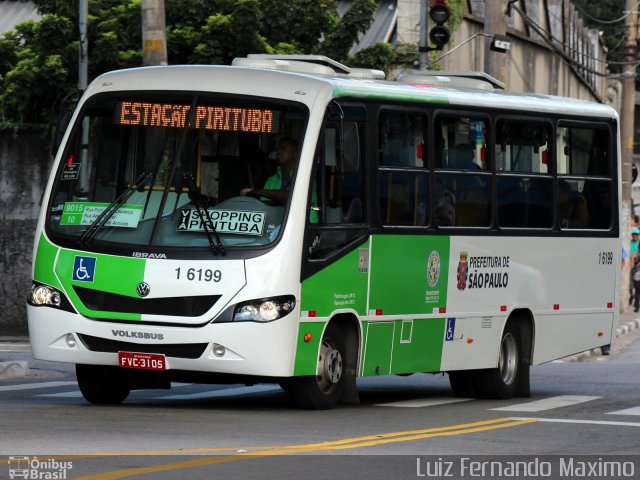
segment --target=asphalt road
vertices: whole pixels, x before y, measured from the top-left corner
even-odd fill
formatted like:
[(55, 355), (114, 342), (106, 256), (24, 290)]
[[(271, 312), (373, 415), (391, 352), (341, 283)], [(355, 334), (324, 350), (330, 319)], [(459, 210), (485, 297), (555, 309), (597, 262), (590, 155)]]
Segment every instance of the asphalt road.
[[(515, 458), (539, 478), (548, 478), (546, 467), (557, 478), (586, 478), (576, 474), (576, 467), (595, 468), (633, 469), (633, 478), (640, 474), (640, 329), (614, 341), (612, 356), (594, 354), (532, 367), (532, 397), (503, 401), (459, 399), (452, 397), (446, 376), (421, 374), (404, 377), (360, 378), (361, 405), (343, 405), (331, 411), (302, 411), (293, 409), (286, 394), (275, 385), (223, 386), (176, 384), (172, 389), (134, 392), (124, 405), (99, 407), (87, 404), (78, 392), (71, 366), (31, 361), (31, 378), (0, 381), (0, 453), (6, 460), (6, 468), (0, 464), (0, 479), (23, 472), (57, 473), (68, 478), (169, 478), (395, 478), (446, 477), (447, 468), (459, 478), (473, 478), (493, 461), (503, 469)], [(3, 352), (4, 357), (30, 358), (27, 346), (21, 351)], [(590, 478), (627, 478), (602, 475)]]

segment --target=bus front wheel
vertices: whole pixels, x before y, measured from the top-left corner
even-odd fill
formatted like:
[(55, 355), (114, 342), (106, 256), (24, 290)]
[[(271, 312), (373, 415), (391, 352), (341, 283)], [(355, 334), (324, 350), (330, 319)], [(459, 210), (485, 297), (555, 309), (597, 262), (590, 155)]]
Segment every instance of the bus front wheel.
[(345, 385), (346, 361), (346, 342), (340, 329), (334, 324), (330, 324), (327, 328), (321, 342), (317, 365), (316, 376), (296, 377), (292, 378), (286, 389), (293, 398), (295, 404), (300, 408), (315, 409), (328, 409), (334, 407), (341, 398)]
[(76, 375), (79, 388), (84, 398), (89, 402), (95, 404), (120, 404), (127, 398), (131, 390), (126, 380), (117, 367), (98, 365), (90, 365), (76, 364)]

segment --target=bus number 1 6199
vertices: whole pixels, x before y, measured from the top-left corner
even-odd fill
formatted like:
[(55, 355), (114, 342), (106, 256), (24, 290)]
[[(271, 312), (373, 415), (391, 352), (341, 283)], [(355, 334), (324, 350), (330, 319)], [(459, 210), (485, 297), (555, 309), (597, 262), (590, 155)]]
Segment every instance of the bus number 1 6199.
[(607, 252), (599, 252), (598, 256), (599, 258), (599, 264), (602, 265), (611, 265), (613, 262), (613, 252), (609, 251), (605, 251)]
[(193, 268), (183, 269), (179, 267), (175, 269), (176, 275), (177, 280), (185, 279), (189, 281), (208, 282), (213, 282), (217, 283), (221, 281), (222, 276), (222, 272), (219, 270), (206, 269), (198, 268), (200, 269)]

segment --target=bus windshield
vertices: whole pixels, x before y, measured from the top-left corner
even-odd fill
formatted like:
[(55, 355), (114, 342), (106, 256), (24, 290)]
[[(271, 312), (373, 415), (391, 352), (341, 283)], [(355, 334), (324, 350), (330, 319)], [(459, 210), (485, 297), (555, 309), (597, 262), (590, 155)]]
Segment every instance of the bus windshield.
[(46, 222), (48, 233), (59, 240), (99, 245), (117, 244), (155, 247), (212, 248), (245, 247), (267, 245), (275, 241), (281, 228), (288, 199), (288, 189), (296, 170), (302, 138), (308, 115), (306, 109), (296, 105), (238, 97), (195, 94), (129, 94), (114, 96), (100, 96), (87, 101), (67, 143), (53, 189)]

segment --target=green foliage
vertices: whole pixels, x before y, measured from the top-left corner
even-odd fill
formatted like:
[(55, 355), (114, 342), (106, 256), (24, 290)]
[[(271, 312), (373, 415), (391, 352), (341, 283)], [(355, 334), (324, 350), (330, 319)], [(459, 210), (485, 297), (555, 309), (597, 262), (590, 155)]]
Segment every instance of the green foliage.
[(52, 92), (64, 91), (69, 73), (78, 71), (69, 62), (74, 56), (70, 47), (73, 36), (73, 26), (69, 19), (56, 15), (45, 15), (40, 22), (29, 21), (18, 25), (14, 31), (4, 35), (0, 43), (1, 58), (0, 65), (0, 118), (4, 121), (16, 123), (45, 123), (53, 115), (52, 108), (56, 98)]
[(353, 67), (370, 68), (374, 68), (382, 70), (388, 75), (393, 65), (397, 60), (395, 52), (393, 48), (389, 43), (383, 42), (378, 42), (377, 44), (358, 51), (351, 59), (347, 60), (347, 65)]
[(341, 18), (334, 29), (328, 34), (326, 39), (322, 45), (322, 53), (329, 57), (339, 61), (347, 58), (349, 50), (357, 41), (359, 35), (366, 32), (370, 25), (373, 19), (372, 15), (377, 7), (374, 0), (354, 0), (352, 6)]
[[(371, 23), (376, 4), (375, 0), (354, 0), (351, 7), (341, 18), (338, 14), (337, 0), (165, 0), (168, 63), (229, 64), (235, 57), (255, 53), (303, 54), (325, 54), (339, 61), (376, 68), (386, 69), (398, 58), (389, 45), (381, 44), (359, 52), (353, 59), (348, 59), (348, 52)], [(38, 22), (26, 22), (0, 37), (0, 121), (6, 125), (55, 124), (57, 103), (77, 86), (79, 45), (78, 28), (78, 0), (33, 0), (43, 18)], [(140, 66), (142, 61), (141, 0), (88, 0), (88, 22), (89, 80), (109, 70)]]
[(273, 46), (288, 44), (294, 47), (296, 53), (317, 54), (322, 36), (330, 33), (338, 22), (337, 5), (336, 0), (260, 0), (261, 11), (265, 13), (261, 21), (260, 30), (264, 36), (267, 44)]
[(363, 49), (356, 53), (352, 59), (347, 60), (346, 64), (353, 67), (374, 68), (383, 70), (388, 77), (394, 70), (401, 69), (409, 69), (414, 68), (418, 65), (419, 57), (417, 44), (397, 43), (394, 47), (385, 42), (379, 42), (373, 46)]

